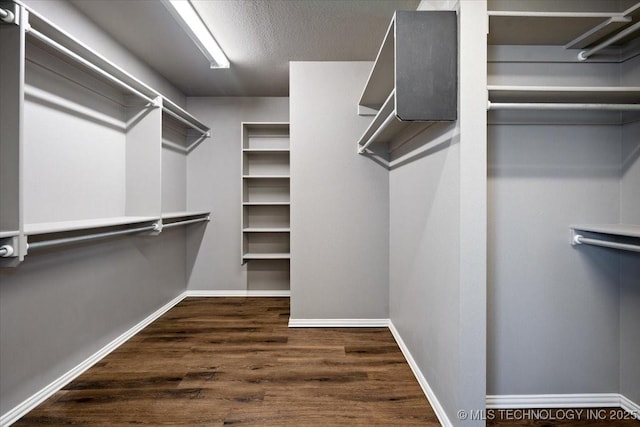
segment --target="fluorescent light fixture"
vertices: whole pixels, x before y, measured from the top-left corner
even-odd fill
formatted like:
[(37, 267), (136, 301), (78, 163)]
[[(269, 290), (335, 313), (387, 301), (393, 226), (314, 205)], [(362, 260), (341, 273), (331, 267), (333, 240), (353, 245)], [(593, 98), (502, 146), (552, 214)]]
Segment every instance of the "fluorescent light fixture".
[(210, 68), (229, 68), (230, 64), (226, 56), (201, 18), (193, 6), (190, 0), (163, 0), (161, 1), (179, 23), (183, 29), (190, 37), (210, 62)]

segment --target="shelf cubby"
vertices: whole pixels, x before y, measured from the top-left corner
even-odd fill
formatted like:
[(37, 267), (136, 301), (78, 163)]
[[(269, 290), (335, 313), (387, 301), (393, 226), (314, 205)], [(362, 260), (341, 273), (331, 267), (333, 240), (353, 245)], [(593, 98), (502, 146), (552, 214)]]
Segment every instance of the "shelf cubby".
[(241, 174), (242, 187), (241, 206), (242, 215), (241, 242), (241, 260), (243, 264), (249, 262), (247, 269), (247, 289), (268, 289), (283, 290), (289, 287), (290, 231), (290, 178), (289, 127), (287, 123), (242, 123)]

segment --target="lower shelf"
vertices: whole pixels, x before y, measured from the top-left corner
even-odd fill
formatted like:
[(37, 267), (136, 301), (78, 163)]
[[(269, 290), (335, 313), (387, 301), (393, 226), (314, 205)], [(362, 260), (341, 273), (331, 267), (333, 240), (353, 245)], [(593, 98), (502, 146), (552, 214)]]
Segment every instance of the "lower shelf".
[(290, 253), (245, 253), (243, 256), (243, 260), (267, 260), (286, 259), (290, 259)]

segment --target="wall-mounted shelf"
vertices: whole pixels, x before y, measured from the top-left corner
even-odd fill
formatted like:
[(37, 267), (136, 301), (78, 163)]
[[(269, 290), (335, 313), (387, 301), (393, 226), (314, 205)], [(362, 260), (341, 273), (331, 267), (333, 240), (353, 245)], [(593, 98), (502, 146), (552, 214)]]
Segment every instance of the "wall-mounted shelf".
[(243, 229), (244, 234), (245, 233), (288, 233), (290, 232), (290, 228), (286, 227), (248, 227)]
[(288, 175), (243, 175), (243, 179), (288, 179), (291, 177)]
[(182, 219), (196, 217), (206, 216), (210, 215), (210, 211), (181, 211), (177, 212), (170, 212), (162, 213), (162, 220), (177, 219)]
[(621, 104), (640, 104), (640, 87), (627, 87), (567, 86), (513, 86), (489, 85), (488, 88), (490, 101), (495, 102), (515, 103), (519, 102), (536, 103), (598, 103)]
[[(632, 122), (640, 119), (640, 87), (556, 86), (513, 86), (489, 85), (488, 89), (489, 99), (487, 109), (493, 112), (490, 118), (491, 123), (512, 123), (531, 124), (535, 123), (606, 124), (622, 124)], [(559, 110), (563, 114), (556, 114)]]
[(269, 149), (265, 148), (261, 149), (257, 148), (247, 148), (242, 150), (244, 151), (242, 152), (249, 153), (289, 153), (290, 150), (287, 148), (277, 148)]
[(85, 230), (99, 228), (104, 228), (154, 222), (159, 219), (156, 217), (137, 217), (133, 216), (129, 217), (125, 216), (123, 217), (117, 217), (69, 221), (54, 222), (44, 223), (26, 224), (24, 228), (24, 234), (27, 236), (75, 231)]
[(243, 202), (242, 205), (245, 206), (290, 206), (290, 202)]
[[(15, 266), (23, 260), (29, 249), (149, 230), (161, 231), (160, 212), (185, 209), (186, 155), (210, 133), (209, 128), (178, 105), (20, 2), (4, 2), (3, 7), (11, 10), (16, 19), (11, 22), (1, 22), (0, 50), (4, 53), (0, 70), (0, 198), (4, 201), (0, 207), (0, 234), (4, 240), (10, 239), (16, 250), (11, 255), (0, 259), (0, 266)], [(66, 234), (54, 242), (44, 234)], [(35, 236), (34, 242), (27, 245), (27, 239)], [(99, 233), (83, 230), (104, 229)]]
[(615, 236), (629, 237), (640, 238), (640, 225), (620, 224), (581, 224), (577, 225), (571, 225), (570, 228), (577, 231), (583, 231), (597, 233), (607, 234)]
[[(570, 226), (572, 232), (571, 243), (574, 247), (583, 244), (635, 252), (640, 252), (640, 225), (618, 224), (591, 224), (587, 225), (574, 225)], [(583, 235), (585, 232), (592, 234), (597, 238)]]
[(289, 260), (291, 257), (290, 253), (246, 253), (242, 256), (244, 260)]
[(0, 239), (5, 238), (9, 238), (18, 236), (20, 234), (18, 230), (13, 230), (11, 231), (4, 231), (0, 232)]
[(397, 137), (406, 137), (405, 128), (415, 126), (417, 122), (424, 122), (418, 125), (421, 129), (408, 130), (409, 138), (434, 122), (448, 122), (457, 120), (457, 17), (455, 12), (447, 11), (397, 11), (392, 20), (367, 81), (358, 105), (358, 113), (368, 115), (371, 110), (378, 112), (371, 124), (358, 142), (358, 152), (362, 154), (367, 150), (384, 151), (384, 146)]
[(566, 49), (582, 49), (574, 58), (581, 61), (587, 60), (608, 48), (619, 48), (629, 42), (640, 29), (640, 2), (623, 11), (606, 12), (524, 11), (494, 10), (488, 11), (489, 23), (488, 45), (562, 46)]

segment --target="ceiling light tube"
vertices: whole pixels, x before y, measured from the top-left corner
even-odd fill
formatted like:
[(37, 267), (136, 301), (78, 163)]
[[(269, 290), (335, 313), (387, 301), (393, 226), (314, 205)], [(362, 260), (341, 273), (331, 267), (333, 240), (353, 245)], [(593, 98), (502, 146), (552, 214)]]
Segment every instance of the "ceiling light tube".
[(204, 22), (193, 6), (190, 0), (162, 0), (162, 2), (169, 11), (210, 62), (210, 68), (229, 68), (231, 64)]

